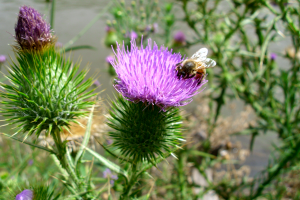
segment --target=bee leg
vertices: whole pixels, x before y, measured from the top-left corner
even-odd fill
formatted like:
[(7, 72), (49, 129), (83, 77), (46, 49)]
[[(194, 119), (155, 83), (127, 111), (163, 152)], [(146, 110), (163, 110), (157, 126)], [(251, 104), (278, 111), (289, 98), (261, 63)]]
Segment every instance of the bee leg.
[(199, 80), (197, 85), (200, 85), (201, 84), (204, 77), (204, 75), (202, 74), (200, 74)]

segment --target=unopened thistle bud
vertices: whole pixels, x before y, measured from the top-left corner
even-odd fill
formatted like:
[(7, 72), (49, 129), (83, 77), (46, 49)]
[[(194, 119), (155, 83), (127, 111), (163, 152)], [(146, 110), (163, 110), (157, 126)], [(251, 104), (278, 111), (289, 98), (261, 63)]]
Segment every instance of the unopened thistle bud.
[(50, 24), (49, 24), (44, 20), (39, 12), (34, 9), (30, 7), (24, 6), (23, 5), (20, 9), (19, 13), (18, 20), (15, 26), (15, 38), (18, 44), (18, 47), (22, 49), (23, 50), (35, 51), (39, 51), (55, 43), (55, 39), (52, 35), (50, 28)]
[[(16, 28), (16, 37), (21, 48), (17, 53), (17, 62), (12, 64), (8, 78), (11, 84), (7, 84), (1, 83), (1, 87), (6, 91), (0, 91), (0, 96), (3, 97), (1, 104), (6, 105), (1, 112), (11, 124), (18, 123), (19, 130), (16, 132), (27, 132), (27, 136), (32, 135), (34, 132), (38, 137), (44, 129), (48, 134), (53, 130), (62, 130), (63, 127), (67, 128), (71, 122), (75, 122), (75, 119), (88, 113), (88, 111), (81, 111), (94, 104), (91, 102), (85, 102), (84, 100), (91, 97), (92, 90), (87, 93), (83, 93), (92, 85), (93, 80), (89, 79), (83, 84), (87, 71), (77, 73), (79, 69), (79, 64), (74, 65), (70, 60), (66, 60), (60, 53), (56, 52), (54, 43), (50, 45), (53, 38), (50, 33), (50, 27), (42, 19), (39, 13), (32, 8), (24, 6), (20, 8), (19, 19)], [(37, 51), (42, 49), (44, 51)]]
[(16, 196), (15, 200), (33, 200), (33, 191), (29, 190), (30, 189), (26, 189), (24, 190)]

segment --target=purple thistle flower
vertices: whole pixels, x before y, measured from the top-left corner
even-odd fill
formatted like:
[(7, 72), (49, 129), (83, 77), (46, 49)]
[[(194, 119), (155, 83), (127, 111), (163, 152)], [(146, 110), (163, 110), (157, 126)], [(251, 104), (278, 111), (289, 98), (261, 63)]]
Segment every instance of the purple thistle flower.
[(208, 81), (204, 79), (200, 84), (195, 78), (183, 79), (178, 79), (176, 69), (176, 65), (183, 60), (180, 54), (172, 54), (172, 50), (170, 51), (163, 46), (159, 48), (155, 42), (153, 46), (150, 38), (148, 44), (145, 48), (141, 46), (140, 50), (136, 45), (135, 39), (131, 41), (131, 51), (125, 48), (124, 43), (122, 47), (117, 43), (117, 53), (115, 53), (117, 59), (112, 64), (117, 74), (118, 78), (115, 82), (114, 86), (116, 90), (129, 100), (133, 102), (137, 102), (141, 101), (150, 104), (154, 104), (162, 108), (163, 110), (168, 107), (175, 106), (184, 106), (192, 101), (191, 97), (199, 93), (200, 93), (199, 89)]
[(106, 140), (106, 141), (108, 145), (111, 145), (113, 142), (113, 140), (109, 139)]
[(117, 180), (118, 178), (118, 176), (117, 175), (113, 175), (110, 169), (106, 168), (103, 173), (103, 178), (110, 178), (111, 180), (110, 179), (110, 184), (113, 185), (114, 184), (114, 180)]
[(97, 80), (96, 79), (93, 83), (93, 86), (94, 84), (97, 88), (98, 87), (102, 84)]
[(54, 40), (54, 38), (51, 33), (50, 26), (42, 17), (40, 13), (31, 7), (23, 6), (20, 9), (19, 13), (18, 20), (15, 26), (15, 38), (17, 41), (22, 50), (40, 50), (49, 45), (49, 44), (53, 44)]
[(33, 165), (33, 160), (31, 158), (28, 162), (28, 165), (31, 165), (29, 166)]
[(32, 200), (33, 198), (33, 191), (29, 190), (30, 189), (26, 189), (24, 190), (19, 194), (16, 196), (15, 200)]
[(277, 55), (276, 53), (275, 53), (271, 53), (270, 55), (270, 59), (274, 61), (275, 59), (276, 61)]
[(0, 55), (0, 64), (2, 64), (6, 62), (6, 56), (4, 55)]
[(108, 178), (111, 174), (111, 170), (108, 168), (106, 168), (103, 172), (103, 178)]
[(174, 41), (178, 43), (185, 43), (186, 42), (186, 38), (184, 33), (181, 31), (179, 31), (175, 33), (173, 39), (174, 37)]
[(132, 40), (134, 40), (138, 38), (138, 34), (134, 31), (132, 31), (127, 33), (126, 33), (125, 37), (130, 38)]

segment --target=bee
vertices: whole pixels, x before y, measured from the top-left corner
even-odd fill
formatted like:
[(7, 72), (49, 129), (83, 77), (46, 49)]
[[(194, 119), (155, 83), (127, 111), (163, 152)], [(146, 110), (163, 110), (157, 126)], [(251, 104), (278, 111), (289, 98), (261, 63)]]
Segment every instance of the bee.
[(187, 79), (195, 77), (199, 82), (198, 83), (200, 85), (206, 73), (206, 69), (209, 68), (213, 67), (217, 64), (216, 63), (215, 61), (211, 59), (206, 57), (208, 52), (209, 51), (205, 48), (201, 48), (190, 58), (176, 64), (177, 76), (180, 80), (180, 78)]

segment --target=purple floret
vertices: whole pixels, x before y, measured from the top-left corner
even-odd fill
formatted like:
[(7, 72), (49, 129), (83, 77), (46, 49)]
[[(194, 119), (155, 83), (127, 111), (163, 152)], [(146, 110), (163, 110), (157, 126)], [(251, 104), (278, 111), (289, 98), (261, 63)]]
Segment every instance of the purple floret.
[(271, 60), (276, 60), (277, 56), (277, 54), (275, 53), (271, 53), (270, 56)]
[(103, 172), (103, 178), (110, 178), (110, 184), (113, 185), (114, 185), (114, 180), (117, 180), (118, 178), (118, 176), (113, 174), (112, 173), (110, 169), (106, 168)]
[(175, 33), (173, 39), (174, 37), (175, 42), (180, 43), (185, 43), (186, 39), (186, 38), (185, 34), (181, 31), (179, 31)]
[(106, 57), (106, 62), (110, 64), (112, 61), (113, 63), (114, 58), (115, 57), (110, 55)]
[(117, 51), (115, 54), (117, 58), (112, 62), (112, 66), (114, 67), (118, 77), (114, 86), (116, 90), (129, 100), (133, 102), (137, 102), (141, 101), (148, 104), (154, 104), (160, 107), (164, 110), (168, 107), (179, 106), (183, 106), (191, 102), (193, 96), (201, 92), (199, 89), (207, 82), (204, 78), (200, 85), (199, 81), (194, 78), (186, 79), (178, 79), (176, 68), (176, 64), (184, 60), (179, 53), (173, 53), (163, 46), (159, 48), (155, 42), (152, 48), (152, 42), (149, 38), (148, 44), (145, 48), (141, 46), (140, 50), (136, 45), (135, 39), (131, 41), (131, 49), (130, 51), (123, 46), (118, 45)]
[(19, 13), (18, 20), (15, 26), (15, 38), (17, 41), (20, 47), (24, 50), (40, 50), (44, 47), (50, 44), (52, 44), (54, 39), (51, 33), (50, 26), (42, 17), (40, 13), (31, 7), (23, 6), (20, 9)]
[(126, 37), (131, 39), (134, 40), (138, 38), (138, 34), (134, 31), (130, 31), (132, 32), (127, 32), (125, 36)]
[(4, 63), (5, 61), (6, 63), (6, 56), (4, 55), (0, 55), (0, 64)]
[(30, 189), (26, 189), (24, 190), (19, 194), (16, 196), (15, 200), (32, 200), (33, 198), (33, 191), (29, 190)]

